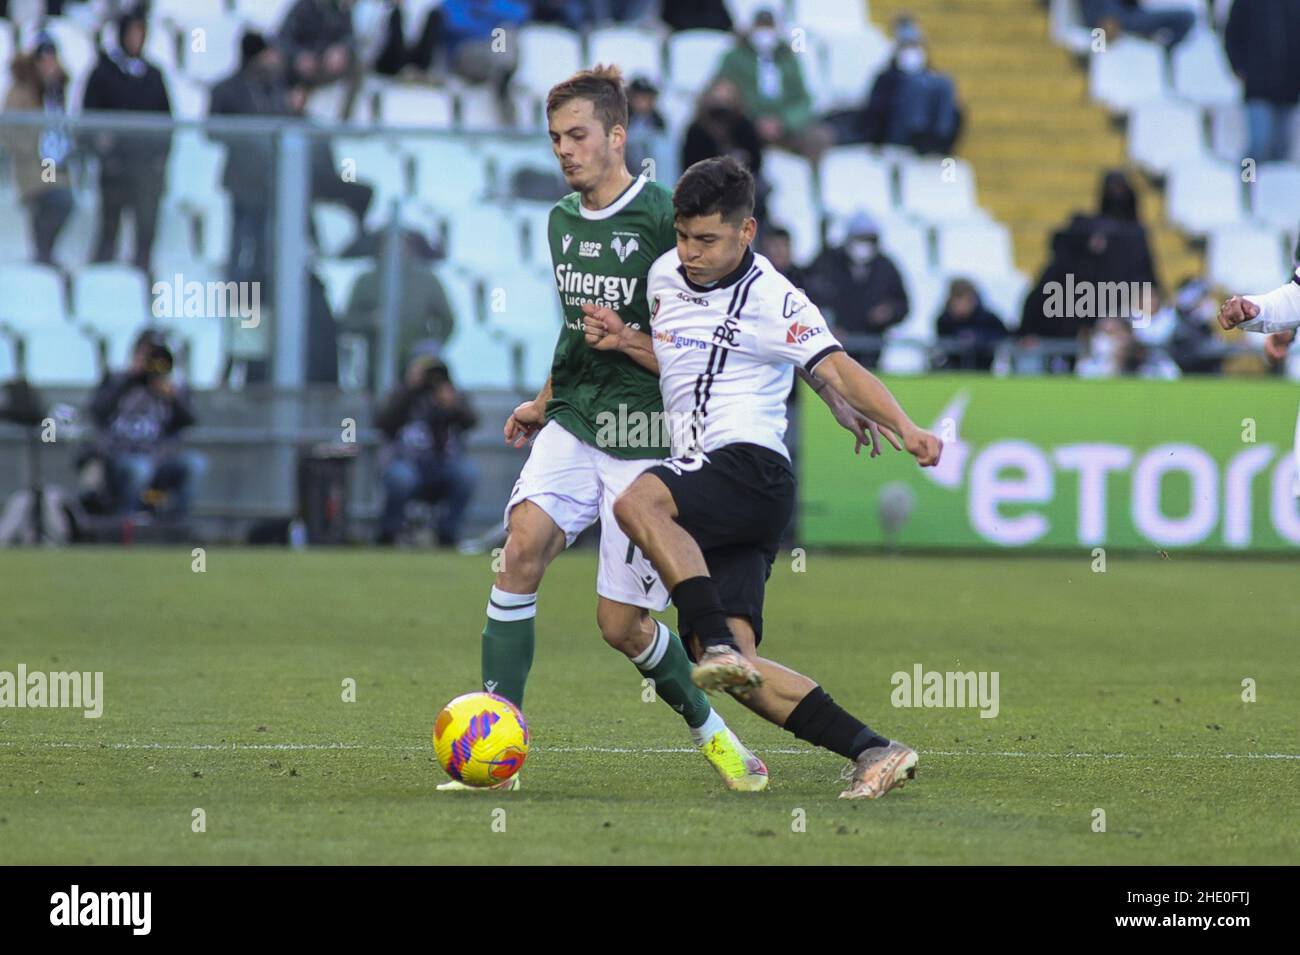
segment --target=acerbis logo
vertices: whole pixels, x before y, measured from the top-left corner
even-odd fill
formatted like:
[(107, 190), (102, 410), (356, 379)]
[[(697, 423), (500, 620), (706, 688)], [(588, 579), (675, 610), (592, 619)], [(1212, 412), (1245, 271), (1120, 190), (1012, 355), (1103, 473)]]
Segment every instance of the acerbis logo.
[(796, 321), (789, 326), (787, 331), (786, 344), (803, 343), (825, 331), (824, 327), (814, 326), (805, 326)]

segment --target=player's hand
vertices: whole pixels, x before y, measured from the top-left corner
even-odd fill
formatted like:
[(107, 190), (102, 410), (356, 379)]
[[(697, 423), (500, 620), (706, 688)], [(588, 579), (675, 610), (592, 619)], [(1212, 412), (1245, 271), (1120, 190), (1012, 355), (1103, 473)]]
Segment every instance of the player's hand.
[(895, 434), (887, 428), (882, 428), (871, 419), (855, 409), (836, 392), (828, 403), (828, 405), (837, 423), (856, 437), (854, 453), (859, 454), (862, 447), (869, 446), (871, 450), (870, 457), (874, 458), (882, 453), (880, 439), (882, 432), (897, 451), (902, 449)]
[(605, 351), (618, 349), (622, 332), (626, 326), (616, 312), (609, 308), (584, 302), (581, 307), (584, 314), (584, 334), (587, 344), (597, 350)]
[(1258, 316), (1260, 311), (1258, 306), (1239, 296), (1233, 296), (1223, 303), (1218, 313), (1218, 320), (1221, 327), (1225, 330), (1231, 330), (1242, 323)]
[(519, 449), (532, 438), (545, 425), (545, 408), (533, 400), (519, 405), (508, 418), (504, 428), (504, 441)]
[(1284, 361), (1297, 334), (1293, 331), (1286, 331), (1269, 334), (1265, 341), (1265, 352), (1270, 361), (1277, 362)]
[(921, 429), (913, 428), (904, 437), (906, 450), (916, 458), (918, 463), (922, 467), (931, 467), (937, 465), (941, 455), (943, 443), (936, 435)]

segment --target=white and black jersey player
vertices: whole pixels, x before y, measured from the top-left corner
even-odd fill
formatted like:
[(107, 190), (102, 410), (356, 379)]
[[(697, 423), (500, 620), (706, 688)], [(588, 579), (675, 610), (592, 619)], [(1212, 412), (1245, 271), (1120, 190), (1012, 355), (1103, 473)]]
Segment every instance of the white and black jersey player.
[[(1219, 323), (1226, 331), (1234, 328), (1267, 334), (1266, 351), (1271, 360), (1282, 361), (1293, 344), (1300, 329), (1300, 267), (1297, 267), (1290, 282), (1270, 292), (1256, 295), (1234, 296), (1224, 302), (1218, 314)], [(1296, 463), (1297, 475), (1294, 487), (1296, 496), (1300, 497), (1300, 416), (1298, 414), (1293, 452)], [(1296, 260), (1300, 263), (1300, 244), (1296, 250)]]
[(816, 390), (831, 386), (847, 403), (878, 426), (897, 449), (899, 442), (925, 467), (938, 463), (942, 442), (913, 423), (881, 382), (845, 354), (816, 307), (749, 246), (755, 235), (752, 175), (734, 159), (722, 158), (697, 162), (681, 177), (673, 196), (677, 245), (652, 265), (647, 286), (652, 312), (650, 341), (627, 335), (615, 313), (593, 308), (587, 319), (588, 342), (598, 348), (618, 341), (640, 364), (658, 370), (664, 406), (673, 430), (673, 458), (646, 470), (618, 498), (613, 509), (620, 526), (656, 566), (679, 613), (679, 629), (697, 661), (692, 677), (705, 690), (727, 689), (753, 711), (798, 737), (852, 759), (851, 780), (842, 798), (876, 798), (913, 775), (917, 757), (911, 748), (880, 736), (836, 704), (813, 680), (756, 654), (763, 635), (762, 610), (765, 584), (795, 503), (795, 478), (785, 444), (786, 404), (796, 367), (809, 376)]

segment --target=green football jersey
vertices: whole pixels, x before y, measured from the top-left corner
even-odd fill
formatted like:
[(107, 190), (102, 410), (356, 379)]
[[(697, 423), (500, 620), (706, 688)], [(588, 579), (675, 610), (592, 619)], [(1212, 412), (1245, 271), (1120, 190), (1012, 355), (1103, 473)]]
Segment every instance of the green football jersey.
[(550, 212), (548, 232), (555, 281), (561, 298), (564, 322), (555, 350), (551, 374), (552, 394), (545, 414), (581, 440), (621, 459), (665, 458), (670, 452), (662, 440), (662, 403), (657, 375), (639, 366), (623, 353), (593, 350), (584, 340), (582, 304), (590, 302), (611, 308), (631, 327), (649, 334), (651, 318), (645, 290), (650, 264), (676, 244), (671, 191), (643, 176), (637, 179), (607, 208), (593, 211), (582, 207), (577, 192), (564, 197)]

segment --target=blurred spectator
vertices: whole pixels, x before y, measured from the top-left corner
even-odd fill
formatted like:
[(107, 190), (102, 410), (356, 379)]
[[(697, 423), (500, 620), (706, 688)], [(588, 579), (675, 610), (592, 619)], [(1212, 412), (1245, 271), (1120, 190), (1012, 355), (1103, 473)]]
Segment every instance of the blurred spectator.
[(661, 18), (674, 32), (696, 29), (710, 29), (731, 32), (734, 28), (732, 19), (723, 0), (662, 0), (661, 11)]
[(920, 30), (909, 20), (903, 20), (897, 28), (895, 52), (888, 66), (876, 77), (864, 106), (859, 110), (833, 114), (827, 120), (835, 129), (837, 142), (848, 143), (896, 144), (910, 147), (922, 154), (950, 154), (961, 131), (961, 116), (953, 80), (929, 66), (927, 48)]
[(477, 468), (464, 453), (462, 436), (477, 424), (477, 416), (465, 396), (453, 386), (447, 366), (437, 358), (421, 354), (408, 364), (403, 385), (396, 389), (375, 416), (375, 424), (389, 440), (381, 455), (385, 499), (377, 542), (386, 545), (394, 543), (403, 526), (406, 504), (415, 498), (444, 505), (436, 523), (436, 537), (440, 546), (454, 546), (459, 539), (463, 518), (477, 481)]
[(726, 78), (717, 78), (700, 95), (695, 116), (687, 129), (683, 140), (681, 169), (685, 170), (700, 160), (729, 155), (747, 168), (754, 175), (756, 187), (755, 216), (761, 223), (765, 218), (765, 199), (771, 188), (762, 177), (762, 142), (755, 124), (744, 112), (742, 94), (736, 83)]
[[(323, 135), (312, 135), (310, 139), (311, 201), (339, 204), (346, 208), (356, 220), (358, 235), (362, 232), (366, 216), (373, 198), (374, 190), (370, 184), (342, 179), (338, 171), (330, 139)], [(296, 82), (286, 91), (286, 106), (288, 114), (309, 121), (306, 113), (308, 87)], [(314, 222), (309, 221), (309, 229), (315, 238)]]
[(958, 278), (951, 281), (944, 308), (936, 322), (936, 334), (942, 339), (953, 339), (958, 349), (947, 353), (944, 367), (954, 369), (989, 371), (993, 363), (996, 346), (1010, 334), (1001, 320), (984, 305), (978, 291), (972, 282), (964, 278)]
[[(100, 207), (98, 239), (94, 259), (97, 263), (114, 260), (123, 212), (130, 210), (134, 226), (135, 249), (133, 263), (148, 275), (170, 143), (170, 133), (134, 131), (121, 133), (99, 133), (93, 137), (100, 162)], [(87, 82), (82, 105), (84, 110), (125, 110), (162, 113), (170, 117), (171, 105), (161, 71), (142, 58), (147, 26), (143, 13), (135, 12), (124, 14), (118, 21), (118, 48), (102, 52)]]
[(1246, 113), (1249, 135), (1249, 157), (1259, 162), (1288, 160), (1292, 149), (1292, 125), (1300, 97), (1300, 0), (1236, 0), (1231, 9), (1225, 32), (1225, 48), (1233, 69), (1243, 82)]
[(791, 236), (786, 228), (776, 225), (769, 225), (764, 228), (760, 228), (759, 237), (760, 252), (769, 259), (778, 272), (790, 281), (796, 288), (806, 289), (806, 270), (799, 267), (793, 262)]
[(1210, 286), (1204, 280), (1188, 278), (1181, 284), (1173, 301), (1161, 305), (1147, 327), (1134, 327), (1135, 336), (1142, 344), (1163, 350), (1184, 373), (1220, 373), (1227, 345), (1218, 335), (1216, 316), (1219, 300), (1212, 295)]
[(654, 0), (580, 0), (584, 6), (589, 8), (591, 12), (590, 21), (598, 26), (616, 23), (633, 23), (646, 20), (654, 15), (657, 6)]
[(4, 100), (4, 112), (44, 112), (51, 122), (45, 127), (6, 127), (1, 142), (11, 157), (18, 189), (30, 215), (30, 224), (37, 262), (52, 266), (54, 245), (72, 210), (74, 203), (66, 168), (66, 161), (72, 149), (72, 139), (66, 128), (66, 76), (59, 62), (56, 48), (47, 36), (41, 35), (32, 55), (15, 54), (10, 65), (13, 83)]
[(285, 15), (277, 37), (277, 46), (284, 51), (291, 77), (314, 87), (357, 74), (357, 61), (352, 21), (353, 0), (297, 0)]
[(509, 31), (529, 21), (530, 7), (522, 0), (445, 0), (442, 4), (429, 12), (420, 39), (411, 54), (411, 61), (418, 69), (426, 71), (436, 67), (435, 59), (440, 53), (446, 70), (471, 84), (487, 84), (496, 93), (503, 122), (511, 126), (515, 118), (514, 104), (509, 95), (509, 83), (518, 65), (517, 43), (501, 41), (493, 32), (499, 29)]
[(652, 169), (652, 178), (662, 183), (675, 183), (678, 177), (676, 158), (665, 120), (657, 108), (658, 89), (645, 77), (636, 77), (628, 87), (629, 122), (625, 152), (628, 167), (634, 176)]
[[(843, 245), (826, 247), (807, 269), (805, 289), (809, 298), (827, 315), (838, 335), (879, 335), (905, 319), (910, 307), (907, 294), (897, 267), (880, 249), (880, 227), (868, 213), (858, 211), (849, 221)], [(873, 366), (878, 360), (880, 347), (860, 347), (847, 350), (863, 363)]]
[[(428, 245), (418, 234), (404, 231), (401, 264), (395, 378), (413, 357), (418, 343), (429, 339), (440, 345), (449, 339), (453, 330), (455, 317), (443, 286), (432, 270), (432, 261), (428, 254)], [(377, 259), (375, 267), (360, 275), (353, 285), (346, 312), (339, 324), (340, 330), (360, 335), (366, 340), (369, 363), (367, 388), (373, 390), (376, 385), (380, 353), (381, 262)]]
[(529, 18), (531, 22), (560, 24), (574, 31), (582, 31), (591, 25), (595, 18), (590, 0), (531, 0), (531, 12)]
[[(1170, 48), (1182, 41), (1194, 25), (1196, 18), (1192, 10), (1165, 9), (1155, 10), (1145, 10), (1143, 0), (1081, 0), (1081, 7), (1084, 21), (1090, 29), (1101, 27), (1109, 34), (1122, 31), (1152, 40)], [(1274, 0), (1264, 0), (1270, 3)]]
[(735, 83), (741, 92), (743, 109), (753, 118), (762, 142), (781, 146), (815, 160), (833, 141), (833, 131), (818, 121), (803, 77), (799, 58), (777, 32), (774, 15), (767, 9), (757, 13), (752, 27), (723, 58), (718, 75)]
[(91, 411), (97, 430), (89, 452), (82, 460), (102, 463), (111, 509), (123, 514), (150, 510), (165, 516), (182, 517), (188, 513), (197, 483), (206, 468), (203, 456), (180, 446), (180, 433), (196, 422), (187, 390), (172, 378), (173, 357), (161, 332), (146, 329), (137, 339), (127, 371), (107, 374), (92, 396)]
[[(229, 281), (264, 281), (269, 274), (272, 243), (270, 232), (275, 155), (272, 137), (259, 134), (224, 135), (212, 132), (211, 137), (227, 146), (222, 183), (231, 196), (231, 237), (227, 275)], [(214, 86), (210, 100), (210, 116), (255, 115), (272, 116), (283, 115), (287, 108), (282, 76), (283, 63), (280, 53), (260, 34), (249, 31), (241, 37), (241, 65), (237, 72)]]

